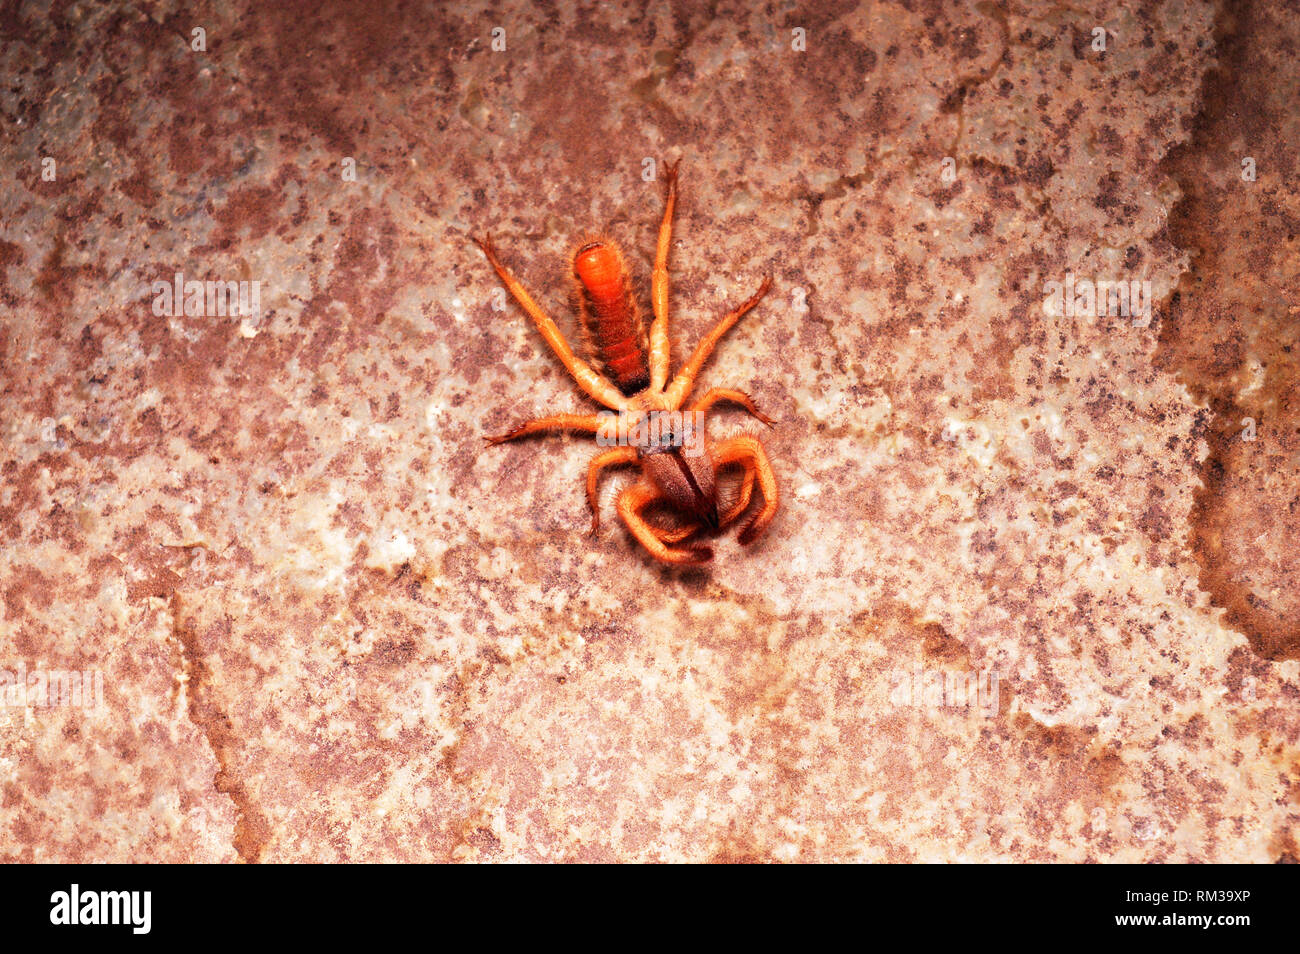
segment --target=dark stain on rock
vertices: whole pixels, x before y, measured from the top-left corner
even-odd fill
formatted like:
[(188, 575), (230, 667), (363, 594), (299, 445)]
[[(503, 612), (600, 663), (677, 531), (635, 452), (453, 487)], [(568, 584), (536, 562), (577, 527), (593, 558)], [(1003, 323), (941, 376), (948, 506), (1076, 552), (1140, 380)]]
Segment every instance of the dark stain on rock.
[(1019, 713), (1011, 720), (1010, 729), (1023, 739), (1031, 754), (1038, 759), (1045, 773), (1054, 777), (1063, 798), (1081, 801), (1086, 808), (1097, 807), (1126, 775), (1123, 757), (1115, 746), (1099, 743), (1096, 730), (1065, 724), (1046, 726), (1024, 713)]
[[(41, 611), (48, 610), (52, 604), (55, 587), (51, 585), (51, 581), (35, 566), (12, 566), (8, 571), (9, 581), (4, 591), (5, 605), (15, 611), (14, 619), (21, 618), (28, 602), (36, 609)], [(4, 618), (10, 618), (7, 611)]]
[[(257, 862), (271, 834), (270, 823), (253, 801), (248, 787), (236, 770), (243, 745), (230, 718), (218, 704), (219, 694), (212, 685), (212, 672), (207, 662), (209, 649), (204, 638), (198, 634), (193, 620), (184, 617), (179, 594), (173, 591), (170, 597), (173, 637), (181, 648), (184, 659), (184, 670), (188, 677), (188, 707), (190, 718), (208, 740), (220, 767), (213, 781), (216, 789), (232, 798), (239, 812), (234, 835), (234, 848), (243, 862)], [(228, 638), (232, 629), (227, 619), (217, 635)]]
[(292, 179), (301, 179), (301, 173), (287, 165), (281, 169), (269, 184), (252, 184), (236, 187), (229, 192), (223, 205), (211, 213), (216, 225), (209, 243), (195, 247), (193, 253), (197, 255), (216, 250), (227, 250), (239, 243), (259, 241), (284, 222), (285, 217), (281, 211), (285, 199), (283, 186)]
[[(8, 281), (8, 269), (22, 264), (25, 259), (20, 246), (11, 242), (0, 240), (0, 303), (12, 308), (17, 304), (18, 298)], [(8, 335), (8, 323), (5, 328), (0, 329), (4, 334)], [(4, 351), (0, 348), (0, 357)]]
[(922, 644), (922, 651), (928, 659), (947, 665), (958, 665), (966, 669), (970, 669), (970, 653), (967, 647), (938, 623), (930, 623), (921, 628)]
[[(1296, 17), (1254, 3), (1224, 6), (1215, 28), (1219, 66), (1207, 76), (1191, 142), (1172, 151), (1163, 165), (1180, 183), (1186, 195), (1169, 216), (1168, 240), (1193, 252), (1193, 267), (1185, 273), (1162, 321), (1157, 363), (1175, 372), (1214, 414), (1205, 436), (1211, 452), (1201, 467), (1201, 481), (1192, 516), (1192, 548), (1200, 569), (1200, 585), (1226, 613), (1227, 622), (1244, 633), (1263, 659), (1300, 658), (1300, 531), (1300, 327), (1285, 291), (1300, 285), (1300, 258), (1293, 244), (1297, 223), (1279, 207), (1296, 205), (1297, 123), (1289, 79), (1279, 79), (1272, 64), (1287, 61), (1300, 38)], [(1228, 148), (1235, 141), (1257, 162), (1257, 180), (1243, 181), (1241, 159)], [(1256, 439), (1243, 439), (1253, 425)]]

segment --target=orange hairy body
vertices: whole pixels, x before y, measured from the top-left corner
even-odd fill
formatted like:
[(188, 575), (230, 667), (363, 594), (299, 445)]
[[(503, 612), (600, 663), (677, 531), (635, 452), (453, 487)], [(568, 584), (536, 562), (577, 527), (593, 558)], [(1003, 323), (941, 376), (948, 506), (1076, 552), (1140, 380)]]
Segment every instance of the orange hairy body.
[(577, 284), (577, 301), (584, 334), (596, 359), (604, 368), (620, 392), (629, 396), (646, 389), (650, 380), (646, 326), (634, 294), (630, 277), (621, 252), (613, 242), (602, 240), (584, 245), (574, 253), (573, 271)]

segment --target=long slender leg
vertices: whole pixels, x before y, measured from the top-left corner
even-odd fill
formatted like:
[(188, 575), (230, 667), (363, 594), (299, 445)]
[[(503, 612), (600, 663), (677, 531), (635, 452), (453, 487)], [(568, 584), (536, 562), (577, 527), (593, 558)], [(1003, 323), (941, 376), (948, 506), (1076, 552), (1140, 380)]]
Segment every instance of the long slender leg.
[(652, 274), (652, 302), (654, 317), (649, 333), (651, 378), (650, 389), (655, 393), (661, 392), (667, 382), (670, 362), (669, 309), (669, 275), (667, 265), (671, 242), (672, 224), (676, 198), (678, 161), (669, 167), (667, 175), (668, 187), (664, 212), (659, 231), (655, 263)]
[(656, 535), (654, 529), (641, 516), (640, 511), (653, 502), (661, 498), (658, 489), (645, 484), (637, 484), (626, 489), (619, 495), (617, 504), (618, 512), (632, 533), (651, 554), (661, 561), (672, 564), (698, 564), (712, 559), (713, 553), (710, 548), (704, 547), (677, 549), (665, 545)]
[(753, 437), (739, 436), (723, 442), (714, 450), (714, 462), (717, 467), (736, 461), (748, 461), (752, 467), (764, 500), (762, 508), (741, 532), (737, 538), (741, 544), (749, 544), (762, 532), (771, 521), (778, 509), (779, 499), (775, 477), (761, 443)]
[(599, 524), (599, 514), (597, 494), (599, 478), (602, 470), (608, 467), (637, 463), (638, 453), (636, 447), (616, 447), (602, 453), (591, 459), (588, 466), (587, 485), (587, 496), (592, 515), (591, 533), (596, 534)]
[(738, 390), (721, 388), (713, 388), (708, 391), (693, 405), (688, 409), (692, 412), (703, 413), (719, 401), (726, 401), (743, 406), (749, 413), (768, 426), (772, 426), (776, 422), (759, 411), (749, 396), (745, 393)]
[(628, 399), (608, 380), (575, 355), (562, 333), (551, 318), (540, 308), (527, 291), (500, 262), (489, 235), (482, 239), (473, 239), (485, 255), (507, 289), (532, 320), (550, 347), (580, 387), (594, 399), (610, 408), (618, 410), (626, 408)]
[(518, 425), (510, 431), (500, 435), (488, 436), (484, 439), (493, 445), (518, 439), (532, 434), (554, 430), (572, 430), (598, 434), (602, 425), (602, 416), (594, 414), (560, 414), (531, 420)]
[(696, 376), (720, 339), (741, 317), (758, 303), (770, 288), (772, 280), (770, 276), (766, 276), (756, 293), (737, 309), (725, 315), (700, 342), (692, 355), (676, 376), (666, 391), (669, 407), (673, 409), (679, 408), (693, 385)]

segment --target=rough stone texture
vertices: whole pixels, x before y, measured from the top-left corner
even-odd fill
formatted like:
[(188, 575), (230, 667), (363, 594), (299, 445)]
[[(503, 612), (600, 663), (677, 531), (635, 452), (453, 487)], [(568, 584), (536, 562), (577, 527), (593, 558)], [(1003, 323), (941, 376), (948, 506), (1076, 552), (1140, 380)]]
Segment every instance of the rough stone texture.
[[(634, 15), (597, 3), (547, 8), (399, 3), (55, 4), (3, 8), (0, 269), (0, 667), (102, 671), (104, 706), (0, 708), (0, 858), (31, 861), (668, 860), (1295, 861), (1300, 808), (1297, 329), (1296, 6), (1162, 2), (1058, 5), (983, 3), (668, 4)], [(591, 539), (581, 486), (589, 444), (559, 436), (485, 450), (481, 436), (544, 411), (588, 407), (519, 312), (492, 307), (498, 284), (467, 236), (492, 230), (508, 263), (567, 328), (565, 254), (581, 235), (605, 228), (647, 278), (662, 184), (642, 180), (645, 159), (685, 159), (673, 258), (677, 357), (770, 270), (774, 292), (727, 337), (700, 383), (744, 387), (781, 423), (765, 437), (785, 498), (770, 532), (748, 549), (723, 536), (706, 570), (656, 566), (616, 522), (604, 487), (605, 526)], [(1069, 316), (1045, 303), (1044, 284), (1066, 276), (1150, 280), (1157, 305), (1152, 321)], [(186, 278), (264, 282), (256, 319), (154, 315), (152, 281)], [(998, 677), (996, 705), (899, 697), (897, 671)], [(715, 437), (750, 426), (728, 411), (713, 421)], [(1243, 415), (1259, 422), (1255, 442), (1239, 440)]]

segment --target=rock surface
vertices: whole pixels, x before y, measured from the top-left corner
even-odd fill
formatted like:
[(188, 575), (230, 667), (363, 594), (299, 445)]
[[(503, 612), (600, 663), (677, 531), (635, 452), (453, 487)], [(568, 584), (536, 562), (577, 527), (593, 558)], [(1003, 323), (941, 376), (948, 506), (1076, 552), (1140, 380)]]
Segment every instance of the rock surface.
[[(0, 857), (12, 861), (662, 860), (1295, 861), (1300, 817), (1297, 322), (1297, 16), (1282, 5), (954, 3), (666, 4), (641, 15), (602, 5), (353, 3), (66, 5), (0, 20), (5, 178), (0, 197), (0, 668), (101, 673), (102, 704), (0, 707)], [(560, 436), (485, 449), (482, 437), (536, 414), (589, 408), (467, 239), (490, 230), (513, 270), (568, 330), (566, 255), (585, 234), (612, 234), (647, 281), (667, 160), (684, 160), (671, 267), (676, 359), (769, 272), (774, 290), (724, 341), (699, 383), (744, 388), (780, 424), (762, 434), (781, 480), (782, 508), (767, 534), (748, 548), (724, 534), (707, 569), (657, 566), (616, 521), (606, 481), (601, 531), (591, 538), (582, 487), (590, 441)], [(1047, 286), (1068, 278), (1149, 282), (1151, 315), (1090, 317), (1052, 303)], [(158, 293), (179, 271), (185, 280), (261, 282), (257, 316), (167, 313)], [(752, 427), (737, 411), (713, 420), (714, 438)]]

